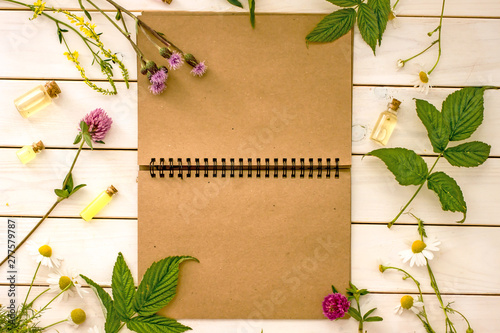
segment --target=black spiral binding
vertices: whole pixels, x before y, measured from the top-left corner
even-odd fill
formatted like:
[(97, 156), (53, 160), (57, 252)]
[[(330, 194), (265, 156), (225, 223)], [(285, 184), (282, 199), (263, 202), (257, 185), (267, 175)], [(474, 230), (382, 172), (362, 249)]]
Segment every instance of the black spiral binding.
[[(317, 178), (330, 178), (334, 169), (334, 178), (339, 178), (339, 158), (334, 158), (334, 167), (330, 158), (326, 158), (326, 166), (321, 158), (317, 158), (317, 165), (314, 164), (314, 158), (309, 158), (307, 164), (305, 158), (300, 158), (298, 164), (295, 158), (291, 158), (291, 165), (289, 165), (287, 159), (283, 157), (281, 166), (278, 158), (274, 158), (272, 166), (269, 158), (264, 158), (264, 166), (261, 162), (261, 158), (256, 158), (256, 164), (254, 167), (252, 158), (247, 158), (247, 165), (244, 165), (244, 159), (239, 157), (237, 166), (234, 158), (229, 158), (229, 177), (235, 178), (237, 172), (238, 178), (243, 178), (247, 170), (246, 177), (252, 178), (254, 170), (257, 178), (264, 176), (264, 178), (279, 178), (281, 173), (281, 178), (287, 178), (289, 173), (291, 178), (296, 178), (298, 173), (298, 178), (314, 178), (315, 173)], [(168, 165), (165, 165), (165, 158), (160, 158), (159, 165), (156, 165), (156, 159), (152, 157), (149, 166), (149, 171), (152, 178), (156, 178), (156, 170), (161, 178), (165, 177), (164, 171), (168, 171), (169, 178), (174, 178), (177, 171), (177, 178), (184, 179), (184, 173), (187, 178), (191, 178), (194, 172), (194, 177), (199, 178), (203, 169), (203, 178), (208, 178), (211, 170), (212, 172), (212, 177), (217, 177), (220, 170), (220, 177), (226, 178), (228, 166), (225, 158), (221, 158), (221, 165), (219, 165), (216, 158), (212, 158), (212, 164), (209, 164), (209, 158), (203, 158), (203, 165), (200, 164), (200, 158), (195, 158), (193, 167), (191, 158), (186, 158), (186, 165), (184, 165), (182, 159), (178, 158), (175, 164), (173, 158), (168, 158)]]

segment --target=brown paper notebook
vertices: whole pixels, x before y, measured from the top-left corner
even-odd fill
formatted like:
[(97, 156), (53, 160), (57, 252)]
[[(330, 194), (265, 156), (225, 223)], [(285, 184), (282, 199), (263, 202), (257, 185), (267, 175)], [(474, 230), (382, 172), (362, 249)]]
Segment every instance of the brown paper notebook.
[[(209, 72), (202, 78), (191, 77), (188, 64), (170, 75), (166, 92), (159, 96), (150, 95), (146, 80), (139, 73), (139, 277), (152, 262), (171, 255), (191, 255), (199, 259), (201, 263), (187, 262), (182, 264), (177, 296), (162, 312), (175, 318), (323, 319), (321, 303), (333, 283), (340, 289), (347, 287), (350, 274), (350, 199), (352, 38), (351, 33), (331, 44), (305, 46), (305, 36), (323, 16), (319, 15), (274, 14), (258, 15), (255, 30), (250, 27), (248, 16), (239, 14), (159, 13), (143, 13), (142, 19), (200, 60), (206, 59)], [(143, 35), (137, 40), (149, 59), (165, 63)]]

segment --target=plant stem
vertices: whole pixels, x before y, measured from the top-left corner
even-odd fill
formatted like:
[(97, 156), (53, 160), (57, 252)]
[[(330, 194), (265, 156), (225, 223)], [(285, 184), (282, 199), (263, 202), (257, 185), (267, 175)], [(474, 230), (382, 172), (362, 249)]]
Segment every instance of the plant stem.
[[(63, 293), (67, 290), (72, 286), (72, 284), (68, 284), (68, 286), (67, 286), (62, 290), (54, 297), (43, 307), (39, 310), (35, 312), (37, 313), (41, 313), (54, 301)], [(35, 316), (33, 316), (23, 321), (21, 324), (23, 324), (30, 321), (36, 317), (36, 313)]]
[(48, 211), (35, 226), (28, 234), (15, 248), (9, 255), (0, 262), (0, 266), (4, 264), (10, 257), (12, 254), (16, 253), (16, 252), (27, 240), (36, 230), (41, 224), (49, 215), (61, 201), (63, 201), (65, 198), (58, 197), (56, 201)]
[[(416, 191), (410, 199), (406, 204), (400, 211), (392, 221), (388, 223), (388, 228), (391, 228), (392, 226), (403, 213), (416, 196), (419, 192), (425, 183), (425, 180), (417, 189)], [(440, 153), (431, 168), (428, 172), (426, 178), (427, 179), (430, 175), (442, 155), (442, 153)]]
[(407, 59), (403, 60), (402, 59), (403, 63), (405, 63), (423, 54), (424, 53), (437, 43), (439, 42), (439, 40), (435, 40), (425, 49), (419, 53)]
[(447, 311), (445, 307), (438, 287), (437, 282), (431, 268), (427, 259), (426, 260), (426, 264), (428, 272), (430, 279), (430, 283), (443, 310), (445, 315), (446, 326), (448, 327), (449, 325), (450, 329), (450, 332), (456, 332), (456, 330), (453, 325), (453, 324), (449, 318), (448, 315)]
[(441, 55), (442, 51), (441, 46), (441, 39), (442, 27), (443, 15), (444, 17), (445, 1), (447, 0), (443, 0), (439, 26), (438, 27), (439, 32), (438, 39), (439, 43), (438, 44), (439, 48), (437, 60), (432, 68), (428, 73), (430, 75), (436, 67), (439, 62)]
[(74, 159), (70, 168), (69, 172), (68, 172), (64, 182), (63, 183), (62, 189), (64, 190), (66, 186), (69, 179), (69, 175), (71, 175), (72, 171), (79, 156), (82, 150), (85, 140), (82, 139), (82, 141), (80, 145), (76, 155)]
[(28, 298), (33, 285), (35, 279), (38, 271), (41, 265), (41, 262), (39, 262), (34, 274), (33, 278), (31, 282), (30, 286), (24, 301), (24, 304), (26, 304)]
[(64, 320), (59, 321), (50, 325), (46, 326), (42, 328), (41, 327), (41, 331), (45, 331), (46, 329), (61, 323), (68, 321), (68, 319), (64, 319)]

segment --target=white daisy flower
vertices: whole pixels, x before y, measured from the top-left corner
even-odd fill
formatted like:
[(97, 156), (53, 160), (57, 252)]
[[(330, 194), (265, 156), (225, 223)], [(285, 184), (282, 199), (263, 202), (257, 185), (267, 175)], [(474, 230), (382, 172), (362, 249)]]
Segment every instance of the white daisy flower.
[(398, 59), (396, 63), (396, 70), (398, 71), (402, 69), (405, 65), (405, 63), (402, 59)]
[(417, 314), (423, 309), (424, 303), (419, 301), (415, 301), (413, 297), (408, 295), (406, 295), (402, 297), (400, 301), (400, 305), (399, 305), (394, 308), (394, 312), (399, 315), (403, 314), (403, 310), (410, 310)]
[[(48, 284), (49, 282), (50, 291), (48, 292), (58, 294), (66, 288), (66, 291), (55, 301), (58, 302), (67, 300), (70, 296), (74, 296), (75, 292), (83, 299), (82, 293), (89, 293), (85, 290), (81, 289), (81, 285), (78, 280), (79, 274), (73, 269), (67, 269), (65, 270), (57, 270), (53, 273), (48, 274), (49, 278), (47, 280)], [(67, 289), (68, 285), (71, 286)]]
[(431, 251), (439, 251), (438, 247), (441, 243), (440, 241), (434, 240), (425, 244), (422, 240), (415, 240), (412, 244), (410, 249), (402, 250), (399, 254), (403, 261), (403, 263), (410, 261), (410, 268), (415, 264), (418, 266), (422, 266), (426, 265), (427, 261), (433, 259), (434, 255)]
[(27, 245), (28, 250), (33, 257), (34, 255), (36, 263), (41, 263), (41, 265), (46, 266), (50, 268), (55, 268), (53, 267), (59, 268), (61, 259), (54, 255), (52, 247), (49, 246), (49, 242), (48, 240), (42, 243), (28, 241), (26, 245)]
[(430, 74), (429, 74), (425, 71), (421, 65), (419, 65), (417, 76), (413, 82), (414, 83), (414, 87), (417, 88), (418, 91), (427, 95), (429, 91), (430, 88), (432, 88), (430, 77)]
[(72, 326), (78, 326), (85, 322), (86, 318), (86, 314), (85, 311), (79, 308), (72, 310), (70, 314), (67, 319), (68, 323)]

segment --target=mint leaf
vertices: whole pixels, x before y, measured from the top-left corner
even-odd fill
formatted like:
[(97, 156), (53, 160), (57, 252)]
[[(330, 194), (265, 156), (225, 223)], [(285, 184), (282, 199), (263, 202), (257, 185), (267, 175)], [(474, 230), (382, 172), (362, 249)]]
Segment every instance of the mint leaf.
[(428, 133), (428, 136), (433, 147), (433, 152), (440, 153), (444, 151), (449, 143), (450, 129), (447, 122), (445, 122), (442, 115), (435, 106), (424, 100), (416, 99), (416, 106), (417, 114), (420, 119), (426, 128)]
[(132, 307), (132, 302), (135, 292), (135, 287), (132, 275), (129, 268), (126, 263), (121, 252), (118, 255), (116, 262), (113, 269), (112, 278), (112, 284), (111, 284), (114, 302), (114, 307), (121, 320), (126, 321), (135, 313)]
[(331, 42), (337, 39), (346, 34), (353, 28), (356, 18), (356, 11), (351, 8), (346, 8), (334, 12), (328, 15), (321, 20), (318, 24), (306, 37), (306, 41), (311, 42)]
[(446, 211), (457, 212), (462, 212), (464, 215), (463, 219), (456, 222), (460, 223), (464, 222), (466, 218), (467, 207), (461, 190), (455, 180), (443, 172), (435, 172), (428, 177), (428, 182), (427, 184), (429, 189), (437, 193), (441, 203), (442, 209)]
[(255, 0), (248, 0), (249, 5), (250, 17), (251, 26), (254, 28), (255, 28)]
[(378, 25), (377, 18), (373, 10), (365, 3), (361, 3), (358, 8), (357, 17), (357, 22), (359, 30), (363, 39), (371, 48), (375, 55), (375, 50), (379, 36), (379, 29)]
[(424, 183), (427, 177), (428, 173), (427, 165), (423, 159), (413, 151), (403, 148), (382, 148), (369, 152), (367, 155), (375, 156), (381, 159), (395, 176), (400, 185), (419, 185)]
[(69, 197), (69, 193), (68, 190), (64, 189), (66, 190), (58, 189), (54, 189), (55, 194), (59, 197), (63, 198), (67, 198)]
[(486, 161), (488, 157), (490, 152), (491, 146), (485, 143), (478, 141), (472, 141), (474, 142), (469, 142), (453, 147), (451, 147), (445, 150), (443, 155), (450, 164), (454, 166), (465, 167), (474, 167), (478, 166), (482, 164)]
[(390, 0), (367, 0), (367, 4), (373, 11), (377, 19), (377, 23), (379, 31), (378, 40), (378, 44), (380, 47), (381, 43), (383, 34), (386, 29), (389, 16), (391, 11)]
[(115, 308), (112, 306), (109, 311), (106, 315), (106, 320), (104, 328), (105, 328), (105, 333), (116, 333), (120, 331), (121, 325), (121, 321), (117, 313)]
[(141, 317), (141, 316), (132, 318), (131, 320), (127, 322), (127, 328), (134, 331), (141, 333), (179, 333), (184, 332), (192, 328), (183, 325), (176, 321), (176, 320), (156, 315), (148, 317)]
[(352, 7), (360, 4), (362, 2), (359, 0), (326, 0), (329, 2), (337, 6), (342, 7)]
[(484, 105), (484, 88), (479, 88), (467, 87), (450, 94), (443, 103), (442, 111), (445, 122), (450, 126), (450, 141), (457, 141), (469, 138), (482, 122), (483, 121)]
[(243, 8), (243, 6), (240, 1), (236, 0), (227, 0), (229, 3), (233, 5), (238, 7)]
[(151, 316), (168, 304), (175, 295), (179, 271), (179, 265), (186, 260), (193, 260), (198, 261), (196, 258), (188, 256), (177, 256), (173, 257), (168, 257), (152, 264), (146, 271), (134, 297), (133, 302), (133, 309), (141, 316)]
[(103, 306), (103, 312), (105, 316), (113, 309), (113, 302), (110, 295), (100, 286), (92, 280), (84, 275), (80, 274), (80, 276), (91, 288), (98, 297), (100, 299), (101, 303)]

